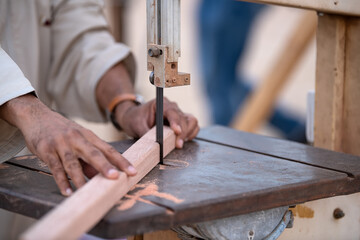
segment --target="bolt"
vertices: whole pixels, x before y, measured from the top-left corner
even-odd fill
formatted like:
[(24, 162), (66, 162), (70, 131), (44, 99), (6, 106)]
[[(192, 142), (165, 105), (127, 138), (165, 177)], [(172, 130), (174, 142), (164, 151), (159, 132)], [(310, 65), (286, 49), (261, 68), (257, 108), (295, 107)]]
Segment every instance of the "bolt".
[[(290, 220), (287, 225), (286, 228), (292, 228), (294, 223), (294, 216), (292, 211), (290, 210), (289, 209), (290, 213)], [(288, 207), (291, 208), (291, 206)]]
[(248, 234), (248, 240), (253, 240), (254, 238), (254, 231), (252, 230), (250, 230)]
[(156, 47), (153, 47), (148, 50), (148, 55), (151, 57), (157, 57), (161, 55), (162, 53), (161, 49), (160, 49)]
[(345, 215), (345, 214), (340, 208), (336, 208), (333, 213), (333, 217), (336, 219), (340, 219), (344, 217)]
[(151, 72), (149, 76), (149, 80), (152, 85), (154, 85), (154, 72)]

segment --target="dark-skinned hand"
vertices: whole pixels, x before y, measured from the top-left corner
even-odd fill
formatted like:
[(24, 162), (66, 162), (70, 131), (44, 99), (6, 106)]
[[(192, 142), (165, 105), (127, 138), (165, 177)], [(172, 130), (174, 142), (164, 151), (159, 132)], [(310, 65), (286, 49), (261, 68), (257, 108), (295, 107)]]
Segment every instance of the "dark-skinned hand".
[[(115, 109), (116, 118), (119, 124), (128, 135), (139, 138), (152, 128), (155, 124), (155, 118), (156, 104), (155, 99), (142, 105), (137, 105), (131, 102), (127, 102), (122, 104)], [(180, 109), (176, 103), (170, 101), (164, 97), (164, 119), (168, 121), (170, 127), (176, 135), (176, 148), (182, 148), (185, 141), (189, 141), (196, 137), (196, 136), (199, 131), (198, 121), (193, 115), (184, 113)]]
[(119, 175), (117, 168), (131, 176), (136, 174), (135, 168), (118, 152), (114, 148), (98, 138), (95, 134), (72, 121), (51, 110), (41, 103), (39, 99), (31, 95), (25, 95), (9, 101), (0, 108), (0, 117), (6, 120), (13, 125), (19, 128), (23, 134), (27, 145), (30, 151), (36, 155), (48, 165), (62, 194), (66, 196), (70, 195), (73, 191), (66, 176), (70, 176), (75, 186), (79, 188), (86, 183), (84, 176), (83, 166), (90, 165), (90, 169), (94, 169), (107, 178), (112, 179), (116, 179)]

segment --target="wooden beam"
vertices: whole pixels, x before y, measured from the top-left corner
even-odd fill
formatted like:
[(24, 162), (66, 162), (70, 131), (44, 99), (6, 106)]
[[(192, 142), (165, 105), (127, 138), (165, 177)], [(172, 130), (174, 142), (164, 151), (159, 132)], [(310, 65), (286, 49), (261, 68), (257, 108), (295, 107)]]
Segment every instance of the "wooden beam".
[[(360, 18), (331, 15), (324, 15), (318, 16), (317, 45), (316, 76), (314, 145), (322, 148), (349, 153), (355, 155), (360, 155), (360, 150), (359, 146), (360, 138), (360, 53)], [(284, 232), (283, 239), (294, 239), (299, 238), (299, 232), (302, 233), (301, 239), (350, 239), (359, 236), (358, 223), (358, 217), (360, 197), (359, 193), (346, 196), (339, 196), (306, 203), (300, 206), (304, 209), (312, 209), (315, 213), (315, 217), (306, 219), (296, 216), (294, 220), (295, 224), (293, 229)], [(346, 218), (339, 220), (325, 216), (331, 216), (336, 208), (342, 208), (346, 213)]]
[(301, 18), (291, 37), (268, 74), (265, 79), (261, 82), (260, 86), (255, 89), (253, 93), (241, 108), (234, 121), (233, 128), (244, 131), (252, 132), (256, 131), (269, 116), (277, 99), (277, 98), (288, 78), (311, 41), (314, 37), (317, 24), (317, 17), (315, 12), (311, 11), (306, 11)]
[(360, 18), (349, 18), (345, 21), (347, 25), (346, 32), (345, 66), (345, 75), (343, 109), (343, 121), (342, 152), (360, 156)]
[(314, 140), (315, 146), (325, 148), (336, 151), (341, 151), (341, 145), (343, 117), (343, 100), (345, 71), (345, 33), (346, 27), (345, 18), (340, 16), (326, 16), (319, 17), (317, 37), (316, 81), (315, 114), (315, 127)]
[(360, 5), (358, 0), (242, 0), (244, 1), (267, 4), (272, 4), (290, 7), (301, 8), (318, 11), (319, 12), (329, 13), (343, 15), (360, 16)]
[[(155, 141), (155, 129), (153, 128), (126, 151), (123, 155), (128, 160), (134, 165), (138, 172), (136, 176), (128, 177), (125, 173), (121, 172), (118, 180), (110, 180), (105, 178), (99, 174), (93, 178), (86, 184), (75, 192), (72, 196), (68, 198), (41, 219), (32, 227), (23, 234), (20, 239), (25, 240), (32, 240), (45, 239), (50, 240), (77, 239), (84, 233), (90, 230), (111, 208), (117, 201), (121, 198), (137, 183), (153, 168), (159, 163), (159, 145)], [(175, 148), (175, 135), (169, 127), (164, 127), (164, 157)]]
[(314, 142), (315, 146), (332, 150), (344, 152), (356, 155), (360, 155), (359, 140), (360, 142), (360, 70), (360, 18), (329, 15), (319, 16), (319, 23), (317, 37), (317, 58), (315, 108), (315, 121)]

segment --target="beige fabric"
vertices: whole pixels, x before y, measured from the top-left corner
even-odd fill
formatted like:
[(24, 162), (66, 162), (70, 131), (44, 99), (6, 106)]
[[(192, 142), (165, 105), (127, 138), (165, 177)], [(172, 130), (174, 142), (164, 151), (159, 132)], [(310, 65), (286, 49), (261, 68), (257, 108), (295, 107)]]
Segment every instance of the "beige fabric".
[[(87, 120), (101, 122), (107, 120), (100, 110), (95, 100), (95, 88), (102, 75), (111, 67), (120, 61), (124, 60), (134, 80), (135, 63), (128, 47), (122, 44), (115, 43), (108, 30), (108, 26), (103, 13), (103, 2), (99, 0), (70, 0), (66, 1), (36, 0), (0, 0), (0, 36), (1, 46), (8, 55), (0, 58), (0, 99), (2, 104), (12, 98), (23, 94), (33, 90), (26, 79), (30, 80), (40, 99), (48, 105), (67, 116), (80, 117)], [(0, 120), (0, 162), (4, 161), (14, 154), (23, 144), (19, 145), (19, 132), (4, 122)], [(14, 61), (22, 71), (17, 70), (17, 76), (10, 76), (15, 68)], [(21, 94), (20, 89), (13, 89), (9, 86), (25, 86)], [(42, 24), (46, 20), (52, 20), (50, 27)], [(12, 68), (3, 67), (6, 64)], [(7, 144), (13, 139), (11, 145)]]
[[(6, 53), (0, 46), (0, 105), (1, 105), (13, 98), (17, 97), (30, 92), (34, 91), (34, 90), (30, 83), (24, 76), (19, 68)], [(13, 156), (21, 150), (25, 146), (22, 135), (18, 129), (10, 125), (6, 122), (0, 119), (0, 162), (9, 158)]]

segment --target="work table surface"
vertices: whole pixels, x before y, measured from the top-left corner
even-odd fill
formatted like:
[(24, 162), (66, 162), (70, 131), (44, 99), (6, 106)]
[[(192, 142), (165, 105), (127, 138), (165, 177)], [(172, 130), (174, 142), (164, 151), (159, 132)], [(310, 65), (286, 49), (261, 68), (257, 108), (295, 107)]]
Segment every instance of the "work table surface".
[[(316, 199), (358, 192), (360, 191), (360, 157), (337, 153), (288, 141), (241, 132), (218, 126), (213, 126), (201, 130), (198, 136), (194, 141), (186, 143), (183, 149), (176, 149), (165, 158), (164, 165), (158, 165), (123, 198), (107, 214), (90, 232), (100, 237), (114, 238), (173, 227), (178, 225), (204, 221), (283, 206), (293, 205)], [(35, 218), (39, 218), (63, 200), (50, 172), (46, 165), (33, 156), (16, 157), (0, 166), (0, 208)], [(122, 153), (136, 141), (127, 140), (111, 144)]]

